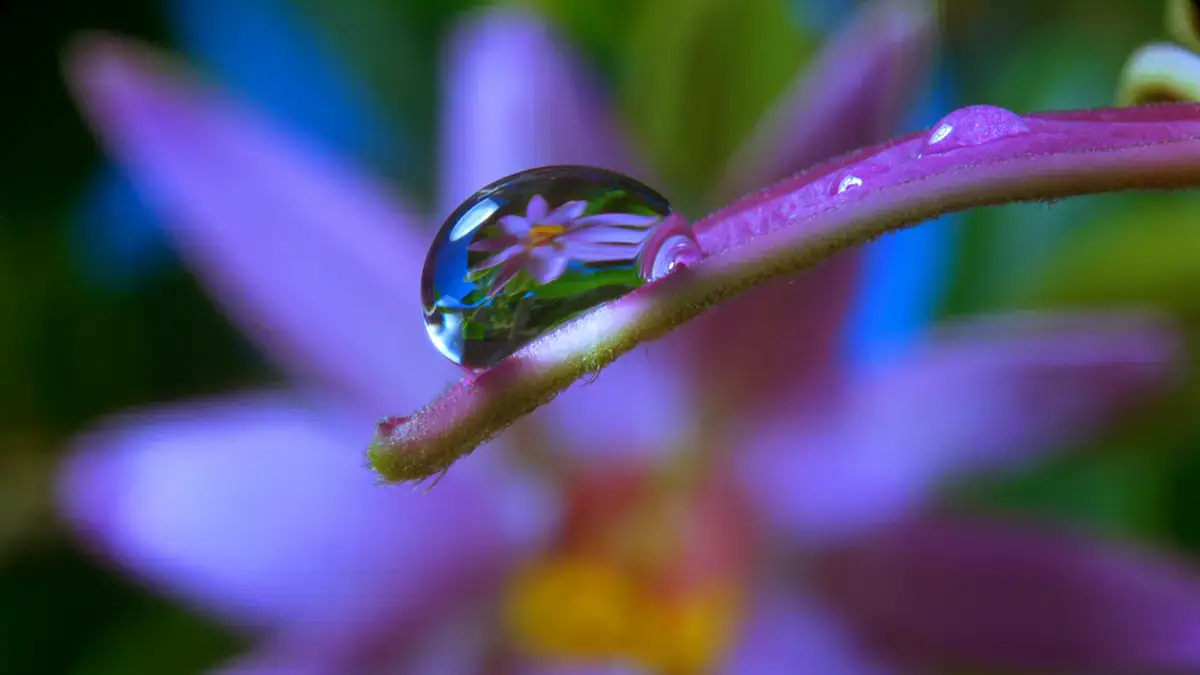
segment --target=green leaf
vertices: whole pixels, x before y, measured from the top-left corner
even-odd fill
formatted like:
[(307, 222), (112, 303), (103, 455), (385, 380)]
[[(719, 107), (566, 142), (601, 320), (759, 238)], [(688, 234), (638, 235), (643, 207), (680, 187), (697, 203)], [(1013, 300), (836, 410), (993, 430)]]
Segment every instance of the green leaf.
[(640, 4), (640, 0), (573, 0), (569, 3), (558, 0), (507, 0), (507, 4), (532, 10), (549, 19), (555, 27), (583, 57), (605, 75), (611, 77), (623, 51), (628, 46), (631, 18)]
[(999, 512), (1025, 515), (1038, 520), (1068, 524), (1105, 535), (1152, 535), (1160, 525), (1160, 492), (1163, 479), (1155, 457), (1131, 453), (1107, 454), (1076, 453), (1040, 465), (1034, 469), (1015, 476), (999, 477), (992, 475), (963, 483), (951, 500), (952, 508), (989, 513)]
[(199, 616), (161, 603), (153, 602), (109, 629), (92, 652), (81, 660), (73, 675), (157, 675), (163, 673), (185, 673), (204, 672), (230, 659), (239, 651), (246, 648), (244, 641)]
[(1200, 256), (1200, 198), (1193, 194), (1144, 196), (1112, 204), (1084, 227), (1076, 229), (1064, 238), (1048, 258), (1040, 271), (1012, 289), (1012, 304), (1024, 307), (1101, 307), (1133, 305), (1163, 308), (1183, 317), (1200, 317)]

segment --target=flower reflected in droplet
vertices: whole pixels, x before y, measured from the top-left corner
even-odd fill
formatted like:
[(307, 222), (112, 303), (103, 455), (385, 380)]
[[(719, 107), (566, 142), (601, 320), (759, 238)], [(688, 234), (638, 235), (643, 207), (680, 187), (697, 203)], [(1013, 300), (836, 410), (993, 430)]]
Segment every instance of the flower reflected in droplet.
[(538, 284), (549, 284), (561, 277), (570, 262), (601, 263), (634, 259), (651, 226), (659, 220), (659, 216), (619, 213), (609, 213), (583, 216), (588, 202), (581, 200), (568, 201), (552, 210), (542, 195), (534, 195), (527, 205), (525, 215), (508, 215), (499, 219), (497, 236), (477, 240), (469, 246), (469, 251), (495, 253), (469, 270), (472, 275), (495, 269), (495, 275), (489, 282), (489, 297), (504, 289), (520, 271), (525, 270)]

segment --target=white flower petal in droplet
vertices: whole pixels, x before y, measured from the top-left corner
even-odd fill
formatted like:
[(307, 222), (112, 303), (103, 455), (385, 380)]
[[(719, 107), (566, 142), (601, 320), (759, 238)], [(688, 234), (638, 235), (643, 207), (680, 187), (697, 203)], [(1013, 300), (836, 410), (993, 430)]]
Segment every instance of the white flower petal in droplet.
[(535, 194), (530, 200), (526, 209), (526, 218), (529, 223), (534, 223), (543, 222), (546, 218), (549, 211), (549, 207), (546, 200), (540, 195)]
[(578, 229), (567, 232), (557, 237), (555, 241), (571, 245), (591, 243), (640, 245), (647, 238), (647, 233), (643, 231), (619, 227), (591, 227), (593, 228)]
[(531, 250), (525, 269), (539, 284), (547, 284), (561, 277), (566, 270), (569, 260), (567, 256), (560, 255), (552, 249), (544, 247)]
[(647, 228), (658, 222), (662, 218), (657, 215), (644, 215), (628, 213), (603, 213), (580, 218), (574, 222), (576, 228), (596, 226), (617, 226)]
[(557, 208), (544, 219), (534, 224), (545, 225), (569, 225), (581, 216), (587, 206), (587, 202), (580, 200), (575, 200), (566, 202)]

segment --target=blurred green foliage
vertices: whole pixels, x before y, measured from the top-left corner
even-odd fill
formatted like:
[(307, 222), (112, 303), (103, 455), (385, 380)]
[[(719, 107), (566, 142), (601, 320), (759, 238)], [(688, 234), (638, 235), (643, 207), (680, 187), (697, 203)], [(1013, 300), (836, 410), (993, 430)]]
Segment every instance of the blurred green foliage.
[[(0, 451), (33, 470), (0, 472), (0, 512), (30, 514), (18, 522), (0, 521), (0, 673), (70, 673), (85, 675), (194, 672), (239, 648), (240, 642), (224, 630), (125, 581), (60, 536), (46, 508), (52, 496), (45, 475), (72, 435), (106, 414), (137, 405), (278, 380), (278, 375), (228, 326), (179, 265), (147, 285), (122, 290), (97, 284), (84, 274), (70, 221), (87, 180), (103, 161), (68, 100), (59, 75), (59, 52), (71, 35), (87, 28), (112, 30), (171, 46), (162, 5), (155, 0), (45, 3), (19, 0), (0, 5), (0, 61), (21, 66), (0, 69), (7, 104), (0, 111), (5, 161), (0, 164)], [(605, 80), (633, 135), (685, 204), (698, 202), (726, 157), (821, 39), (793, 20), (804, 11), (774, 0), (510, 0), (546, 11)], [(1185, 195), (1109, 197), (981, 210), (966, 216), (953, 281), (946, 289), (943, 314), (948, 317), (996, 309), (1146, 303), (1171, 311), (1200, 345), (1200, 299), (1197, 295), (1200, 199)], [(1094, 0), (951, 0), (945, 4), (945, 59), (963, 103), (991, 103), (1019, 110), (1108, 105), (1121, 64), (1134, 46), (1163, 36), (1162, 6), (1145, 0), (1114, 0), (1097, 12)], [(1017, 476), (981, 479), (954, 491), (953, 507), (1025, 513), (1195, 553), (1200, 551), (1200, 453), (1196, 452), (1198, 427), (1189, 414), (1200, 395), (1194, 383), (1178, 398), (1107, 440)], [(416, 196), (431, 196), (437, 120), (439, 44), (456, 15), (483, 0), (298, 0), (331, 44), (368, 82), (379, 106), (411, 132), (415, 160), (386, 174)], [(12, 487), (17, 479), (36, 486), (33, 497)]]

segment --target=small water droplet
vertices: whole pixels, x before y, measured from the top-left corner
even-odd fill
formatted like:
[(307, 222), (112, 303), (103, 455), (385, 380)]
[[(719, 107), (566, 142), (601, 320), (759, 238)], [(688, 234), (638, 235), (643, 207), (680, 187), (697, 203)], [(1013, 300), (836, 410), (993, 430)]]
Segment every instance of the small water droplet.
[(975, 105), (959, 109), (942, 118), (934, 127), (920, 149), (921, 156), (945, 153), (960, 148), (981, 145), (1002, 138), (1029, 132), (1028, 126), (1019, 115), (1003, 108), (987, 105)]
[(644, 280), (653, 281), (684, 267), (695, 265), (703, 256), (701, 248), (689, 224), (678, 214), (672, 213), (654, 228), (644, 243), (639, 262), (639, 272)]
[[(598, 168), (578, 166), (548, 166), (517, 173), (490, 184), (468, 199), (447, 219), (433, 241), (422, 275), (421, 292), (427, 332), (436, 347), (449, 359), (470, 370), (484, 370), (551, 329), (593, 307), (626, 294), (646, 283), (655, 266), (642, 255), (652, 242), (669, 242), (671, 235), (690, 237), (690, 230), (660, 194), (628, 176)], [(673, 242), (671, 250), (687, 248)]]
[(852, 174), (847, 174), (834, 184), (833, 194), (841, 194), (849, 190), (863, 186), (863, 178)]
[(408, 418), (404, 416), (387, 416), (380, 418), (377, 422), (377, 434), (382, 438), (389, 438), (395, 431), (398, 428), (406, 422)]
[(691, 266), (700, 261), (702, 255), (698, 245), (694, 239), (683, 235), (674, 235), (666, 240), (656, 256), (651, 278), (656, 279), (682, 268)]

